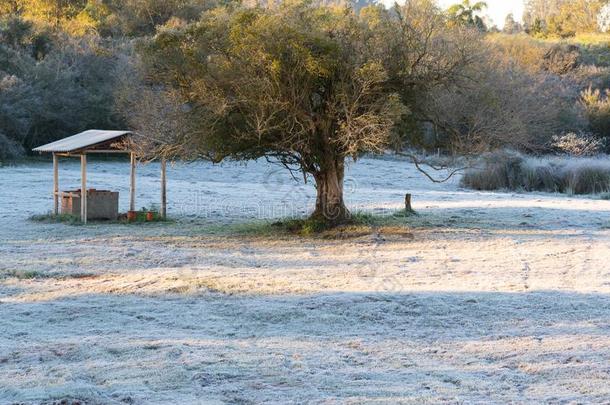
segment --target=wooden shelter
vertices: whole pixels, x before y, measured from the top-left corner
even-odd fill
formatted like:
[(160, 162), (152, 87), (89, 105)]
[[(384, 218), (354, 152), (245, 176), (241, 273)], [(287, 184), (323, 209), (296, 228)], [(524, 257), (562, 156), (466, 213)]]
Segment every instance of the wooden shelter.
[[(130, 211), (135, 211), (136, 173), (137, 156), (133, 148), (133, 138), (136, 134), (130, 131), (102, 130), (88, 130), (78, 134), (38, 147), (32, 151), (43, 153), (53, 153), (53, 177), (54, 215), (59, 214), (59, 182), (58, 157), (80, 157), (81, 163), (81, 200), (80, 209), (82, 222), (87, 223), (87, 155), (97, 153), (109, 154), (114, 153), (122, 153), (129, 154), (131, 167), (130, 178)], [(161, 159), (161, 209), (160, 214), (162, 218), (166, 217), (167, 206), (166, 195), (166, 161)]]

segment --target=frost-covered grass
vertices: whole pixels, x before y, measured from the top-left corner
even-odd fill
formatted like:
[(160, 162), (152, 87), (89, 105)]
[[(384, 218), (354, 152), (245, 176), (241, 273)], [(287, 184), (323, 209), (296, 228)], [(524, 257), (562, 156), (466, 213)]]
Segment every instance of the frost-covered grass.
[(556, 192), (570, 194), (604, 194), (610, 192), (610, 156), (588, 157), (568, 157), (564, 156), (544, 157), (532, 157), (513, 152), (506, 151), (493, 153), (486, 156), (473, 168), (467, 170), (462, 179), (462, 184), (467, 187), (478, 190), (514, 190)]
[[(460, 189), (457, 183), (431, 184), (405, 161), (363, 159), (349, 169), (346, 190), (350, 209), (376, 221), (402, 208), (405, 192), (412, 193), (417, 216), (398, 218), (408, 231), (403, 234), (382, 231), (383, 226), (344, 239), (294, 236), (270, 237), (235, 232), (236, 227), (306, 215), (316, 197), (312, 186), (292, 182), (289, 175), (265, 164), (211, 166), (203, 163), (175, 167), (168, 171), (170, 214), (177, 222), (143, 226), (95, 223), (77, 227), (27, 220), (50, 207), (51, 163), (0, 168), (0, 399), (0, 403), (48, 404), (69, 399), (88, 404), (320, 403), (604, 403), (610, 395), (610, 377), (607, 364), (610, 353), (610, 276), (607, 263), (610, 256), (610, 202), (603, 200), (561, 195), (477, 192)], [(121, 191), (121, 208), (125, 211), (129, 169), (123, 162), (92, 162), (89, 176), (92, 186)], [(158, 166), (138, 167), (138, 207), (158, 200)], [(60, 180), (63, 189), (78, 185), (79, 164), (61, 161)]]

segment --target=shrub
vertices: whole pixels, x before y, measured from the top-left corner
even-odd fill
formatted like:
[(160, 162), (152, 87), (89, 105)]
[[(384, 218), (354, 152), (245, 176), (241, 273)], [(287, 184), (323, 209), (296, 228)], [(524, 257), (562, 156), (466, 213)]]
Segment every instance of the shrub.
[(603, 146), (603, 142), (589, 135), (585, 134), (568, 133), (560, 136), (553, 136), (551, 146), (556, 152), (576, 156), (591, 156), (601, 153)]
[(581, 105), (584, 107), (585, 113), (589, 121), (589, 125), (594, 134), (602, 138), (608, 137), (610, 134), (610, 90), (606, 90), (604, 94), (598, 89), (592, 89), (591, 87), (581, 92)]
[(578, 46), (570, 44), (555, 44), (543, 55), (542, 68), (547, 71), (560, 75), (566, 74), (576, 69), (580, 65), (581, 57), (581, 52)]
[(511, 190), (557, 192), (572, 194), (598, 194), (610, 191), (610, 161), (604, 156), (603, 158), (549, 157), (542, 158), (528, 157), (515, 152), (507, 151), (503, 151), (488, 154), (482, 158), (480, 164), (464, 173), (461, 184), (466, 187), (479, 190)]
[(482, 157), (482, 168), (467, 170), (462, 178), (462, 183), (465, 187), (481, 190), (514, 189), (518, 188), (519, 179), (521, 178), (521, 168), (523, 164), (523, 158), (519, 153), (508, 151), (495, 153), (487, 154)]
[(508, 147), (520, 150), (541, 151), (547, 147), (553, 135), (561, 132), (578, 129), (578, 114), (574, 109), (574, 98), (578, 97), (579, 92), (568, 89), (556, 75), (545, 73), (529, 73), (511, 63), (490, 55), (488, 60), (480, 62), (479, 68), (472, 72), (469, 80), (462, 85), (451, 85), (436, 89), (427, 97), (422, 100), (422, 109), (429, 120), (435, 124), (434, 128), (441, 147), (445, 144), (459, 145), (464, 143), (469, 148), (463, 152), (472, 154), (479, 151), (503, 147)]
[(599, 162), (589, 162), (579, 162), (568, 164), (563, 169), (564, 174), (563, 179), (564, 184), (563, 191), (569, 194), (595, 194), (604, 193), (610, 191), (610, 165)]
[(544, 60), (544, 55), (550, 50), (550, 45), (541, 41), (539, 41), (525, 34), (514, 35), (498, 34), (488, 35), (487, 40), (492, 46), (492, 48), (509, 60), (517, 63), (522, 68), (531, 72), (538, 72), (542, 70), (542, 64)]

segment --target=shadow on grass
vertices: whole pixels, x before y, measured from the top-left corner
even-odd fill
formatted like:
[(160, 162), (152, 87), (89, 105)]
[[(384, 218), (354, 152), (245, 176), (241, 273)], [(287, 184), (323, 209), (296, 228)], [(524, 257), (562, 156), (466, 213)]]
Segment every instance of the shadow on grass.
[[(371, 403), (380, 398), (390, 403), (490, 403), (523, 402), (532, 403), (607, 402), (607, 359), (610, 352), (610, 295), (604, 294), (546, 291), (526, 293), (488, 292), (404, 292), (323, 293), (308, 295), (258, 296), (224, 296), (216, 294), (173, 298), (135, 295), (91, 294), (43, 302), (4, 303), (0, 330), (8, 355), (3, 358), (4, 368), (31, 367), (35, 372), (21, 376), (21, 390), (27, 393), (26, 383), (44, 395), (45, 386), (36, 379), (68, 364), (71, 372), (56, 384), (61, 387), (86, 386), (92, 401), (124, 389), (124, 378), (129, 377), (129, 392), (170, 392), (165, 381), (172, 380), (175, 392), (218, 393), (228, 402), (240, 402), (256, 391), (257, 398), (275, 402), (279, 385), (285, 402), (316, 402), (320, 397)], [(108, 367), (92, 367), (95, 361), (110, 362), (121, 371), (119, 379), (110, 377)], [(159, 378), (147, 373), (156, 362), (164, 369)], [(26, 332), (27, 340), (13, 337)], [(53, 355), (49, 348), (66, 355)], [(23, 394), (12, 387), (14, 396)]]

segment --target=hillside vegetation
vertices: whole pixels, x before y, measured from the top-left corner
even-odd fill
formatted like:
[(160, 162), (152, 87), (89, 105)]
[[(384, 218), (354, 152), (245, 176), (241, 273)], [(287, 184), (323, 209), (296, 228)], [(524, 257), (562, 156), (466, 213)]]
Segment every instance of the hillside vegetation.
[[(610, 87), (610, 34), (603, 33), (607, 8), (604, 2), (561, 2), (542, 13), (537, 1), (528, 1), (523, 25), (508, 19), (502, 32), (486, 26), (474, 6), (467, 2), (446, 11), (438, 10), (437, 29), (449, 36), (456, 26), (472, 31), (470, 36), (454, 37), (453, 41), (469, 41), (482, 46), (469, 50), (468, 63), (445, 85), (426, 89), (415, 86), (408, 101), (409, 114), (397, 124), (395, 130), (403, 140), (397, 147), (413, 147), (464, 154), (474, 154), (505, 146), (526, 152), (542, 153), (557, 152), (556, 139), (567, 135), (585, 139), (595, 138), (598, 152), (607, 152), (610, 127), (610, 104), (607, 91)], [(159, 81), (141, 72), (141, 48), (160, 32), (182, 29), (205, 14), (221, 8), (255, 7), (254, 3), (219, 3), (209, 0), (71, 0), (4, 1), (0, 8), (0, 160), (23, 156), (33, 147), (90, 128), (141, 128), (143, 119), (138, 113), (151, 107), (134, 105), (141, 94), (158, 95)], [(410, 0), (406, 3), (415, 10), (428, 10), (432, 3), (426, 0)], [(359, 13), (367, 12), (366, 3), (353, 3)]]

